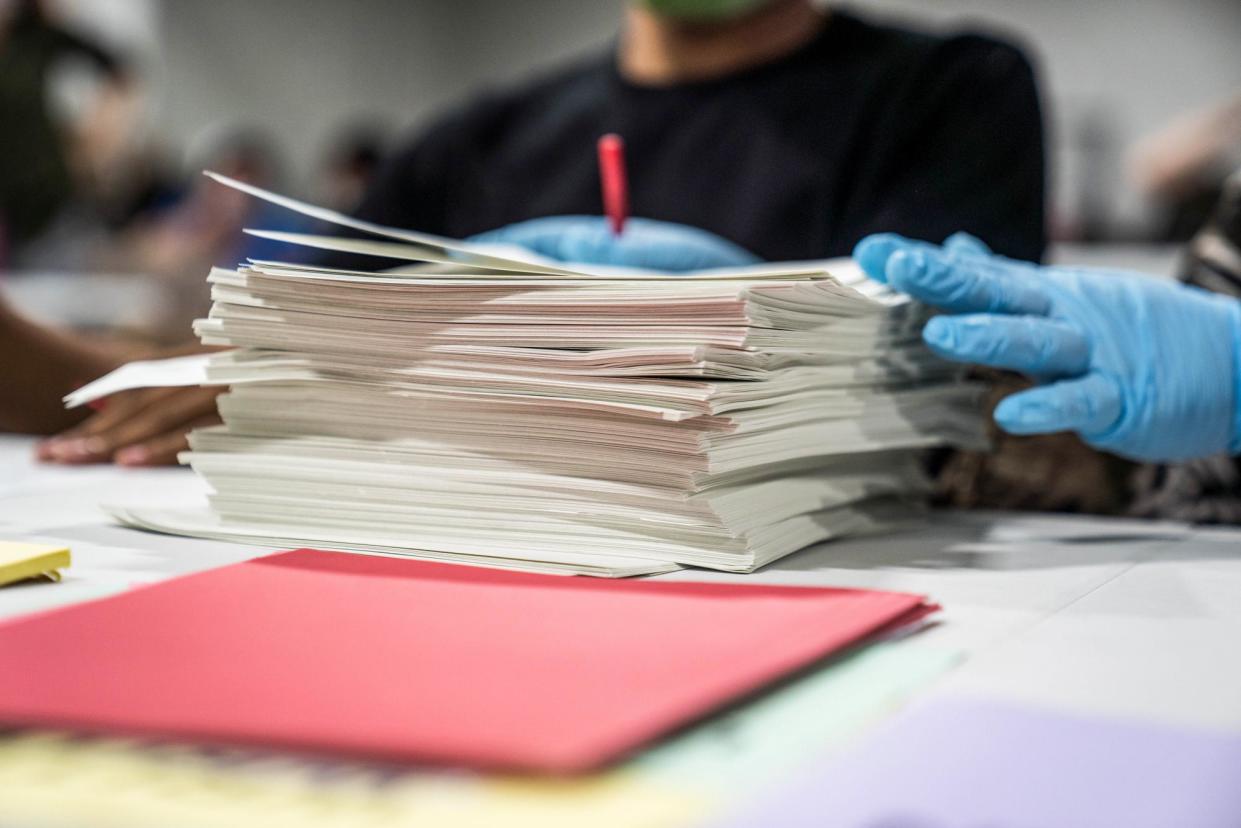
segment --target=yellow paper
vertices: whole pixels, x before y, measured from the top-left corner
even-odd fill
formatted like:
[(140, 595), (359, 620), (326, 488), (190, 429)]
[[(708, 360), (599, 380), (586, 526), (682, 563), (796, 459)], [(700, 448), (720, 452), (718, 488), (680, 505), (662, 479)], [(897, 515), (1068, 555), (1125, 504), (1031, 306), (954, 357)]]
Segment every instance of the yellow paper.
[(66, 547), (18, 542), (10, 542), (0, 541), (0, 586), (40, 576), (44, 576), (52, 580), (60, 580), (59, 570), (70, 566), (70, 550)]

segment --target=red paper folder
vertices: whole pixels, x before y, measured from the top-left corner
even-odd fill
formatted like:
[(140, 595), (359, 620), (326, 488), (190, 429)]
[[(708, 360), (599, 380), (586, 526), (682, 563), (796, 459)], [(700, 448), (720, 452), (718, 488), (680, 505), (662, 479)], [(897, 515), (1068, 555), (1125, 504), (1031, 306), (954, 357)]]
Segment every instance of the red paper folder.
[(266, 746), (408, 762), (565, 772), (596, 767), (773, 680), (888, 627), (917, 619), (933, 609), (920, 596), (872, 591), (735, 584), (605, 580), (525, 574), (399, 559), (300, 549), (161, 583), (121, 595), (0, 624), (0, 722), (218, 743)]

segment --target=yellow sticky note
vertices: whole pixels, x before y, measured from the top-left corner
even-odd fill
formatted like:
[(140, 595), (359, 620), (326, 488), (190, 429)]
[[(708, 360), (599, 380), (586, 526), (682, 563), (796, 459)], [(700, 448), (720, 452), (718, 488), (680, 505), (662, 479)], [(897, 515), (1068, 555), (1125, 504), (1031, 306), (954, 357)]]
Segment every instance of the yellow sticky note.
[(70, 550), (66, 547), (29, 543), (0, 541), (0, 586), (36, 577), (43, 576), (53, 580), (60, 580), (60, 570), (70, 565)]

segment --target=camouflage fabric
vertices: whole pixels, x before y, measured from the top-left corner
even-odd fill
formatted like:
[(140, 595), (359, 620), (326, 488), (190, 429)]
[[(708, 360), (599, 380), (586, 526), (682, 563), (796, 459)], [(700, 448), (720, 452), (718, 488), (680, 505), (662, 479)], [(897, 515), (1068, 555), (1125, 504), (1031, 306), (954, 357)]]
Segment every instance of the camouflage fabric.
[[(1115, 514), (1123, 512), (1129, 503), (1129, 479), (1135, 464), (1095, 450), (1070, 433), (1034, 436), (1013, 436), (991, 424), (993, 452), (959, 451), (944, 452), (932, 459), (932, 469), (936, 477), (936, 504), (961, 508), (1026, 510)], [(1004, 397), (1030, 386), (1029, 381), (1007, 372), (980, 370), (976, 375), (991, 385), (986, 402), (988, 412)]]

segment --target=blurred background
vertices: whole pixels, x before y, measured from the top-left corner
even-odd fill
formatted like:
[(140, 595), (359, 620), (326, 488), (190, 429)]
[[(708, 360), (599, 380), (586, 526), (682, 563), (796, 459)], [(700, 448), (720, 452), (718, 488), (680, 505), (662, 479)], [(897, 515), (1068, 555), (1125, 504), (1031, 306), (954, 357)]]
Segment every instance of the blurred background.
[[(605, 43), (617, 33), (621, 0), (353, 0), (346, 4), (317, 0), (42, 0), (0, 0), (0, 15), (37, 17), (44, 44), (55, 42), (45, 80), (23, 91), (20, 67), (31, 58), (0, 34), (0, 105), (0, 167), (17, 189), (36, 172), (57, 183), (17, 197), (38, 203), (5, 223), (0, 243), (0, 270), (10, 271), (5, 289), (19, 306), (43, 318), (84, 327), (127, 325), (174, 340), (200, 307), (206, 268), (260, 252), (236, 232), (243, 223), (254, 223), (253, 206), (217, 188), (201, 188), (198, 171), (206, 166), (339, 209), (350, 210), (376, 163), (390, 144), (446, 105), (488, 85), (504, 83)], [(1089, 258), (1097, 245), (1120, 246), (1134, 266), (1169, 270), (1176, 247), (1202, 223), (1227, 172), (1241, 165), (1241, 4), (1233, 0), (1041, 0), (878, 0), (848, 5), (857, 11), (933, 27), (982, 29), (1017, 40), (1036, 61), (1044, 94), (1052, 167), (1050, 221), (1054, 257)], [(34, 93), (44, 98), (54, 135), (30, 115)], [(59, 161), (26, 151), (55, 139), (63, 149)]]

